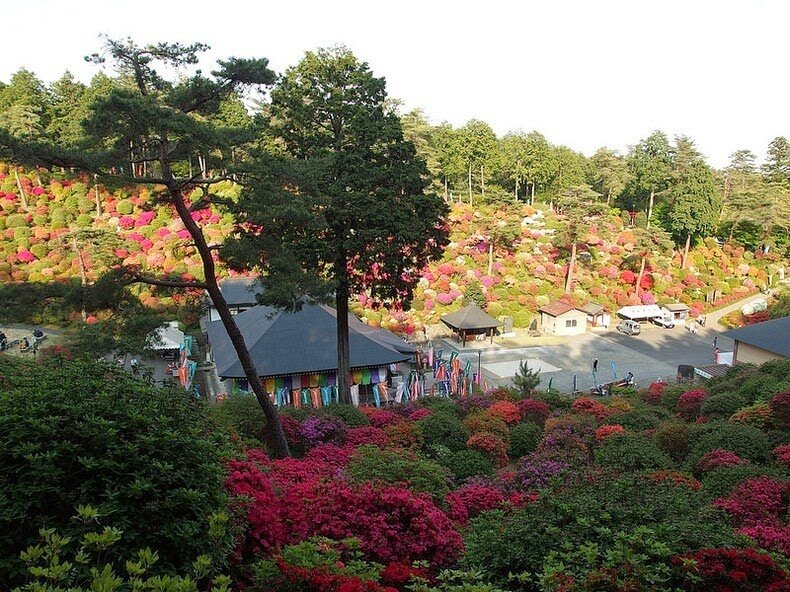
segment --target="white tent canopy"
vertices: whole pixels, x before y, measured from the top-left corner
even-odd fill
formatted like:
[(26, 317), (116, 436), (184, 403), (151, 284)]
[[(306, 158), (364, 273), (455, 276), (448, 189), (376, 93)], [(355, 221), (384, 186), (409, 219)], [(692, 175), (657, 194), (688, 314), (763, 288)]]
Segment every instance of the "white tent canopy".
[(661, 309), (658, 305), (638, 305), (636, 306), (627, 306), (619, 309), (617, 313), (620, 317), (633, 320), (643, 320), (665, 316), (665, 311)]
[(185, 343), (185, 335), (178, 327), (178, 321), (170, 321), (169, 323), (158, 328), (146, 337), (149, 347), (155, 350), (167, 350), (178, 349)]

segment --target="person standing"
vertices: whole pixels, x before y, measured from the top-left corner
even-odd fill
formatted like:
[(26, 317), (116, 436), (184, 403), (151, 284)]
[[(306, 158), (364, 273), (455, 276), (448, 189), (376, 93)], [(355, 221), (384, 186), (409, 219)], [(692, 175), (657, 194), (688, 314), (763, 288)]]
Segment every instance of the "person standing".
[(598, 358), (594, 358), (592, 365), (592, 371), (595, 373), (597, 373), (598, 369)]
[(712, 345), (714, 349), (717, 349), (717, 340), (718, 336), (714, 336)]

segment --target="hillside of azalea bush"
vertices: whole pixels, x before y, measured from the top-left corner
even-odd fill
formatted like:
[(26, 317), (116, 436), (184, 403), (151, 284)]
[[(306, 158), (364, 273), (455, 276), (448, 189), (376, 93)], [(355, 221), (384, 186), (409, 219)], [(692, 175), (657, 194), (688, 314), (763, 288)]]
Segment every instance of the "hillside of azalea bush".
[[(280, 413), (294, 458), (272, 460), (261, 444), (266, 422), (254, 398), (239, 393), (211, 407), (175, 389), (157, 389), (109, 364), (47, 359), (40, 365), (14, 358), (0, 377), (0, 480), (12, 486), (0, 502), (0, 584), (57, 580), (54, 562), (73, 558), (81, 536), (95, 531), (69, 575), (75, 586), (91, 580), (90, 569), (108, 563), (124, 578), (123, 562), (145, 547), (158, 553), (155, 563), (142, 554), (129, 578), (176, 576), (232, 585), (256, 591), (380, 592), (718, 590), (778, 592), (788, 590), (790, 561), (790, 361), (732, 368), (724, 377), (693, 386), (654, 384), (642, 391), (627, 389), (605, 399), (537, 393), (530, 399), (504, 388), (455, 400), (425, 397), (414, 404), (381, 408), (330, 405), (319, 410), (285, 409)], [(96, 548), (102, 552), (98, 564), (84, 561)], [(52, 532), (72, 536), (71, 542), (52, 538)], [(46, 542), (19, 556), (45, 534)]]
[[(636, 252), (634, 232), (616, 210), (593, 221), (579, 245), (579, 254), (571, 293), (564, 295), (569, 249), (556, 238), (564, 223), (546, 206), (453, 204), (449, 221), (451, 240), (443, 258), (422, 271), (410, 310), (388, 310), (362, 293), (354, 296), (354, 309), (371, 323), (409, 334), (422, 325), (438, 322), (440, 315), (460, 307), (470, 288), (482, 294), (490, 314), (512, 316), (517, 327), (527, 327), (540, 307), (561, 296), (578, 305), (591, 300), (612, 310), (630, 304), (678, 301), (690, 304), (693, 316), (709, 307), (727, 304), (770, 285), (777, 280), (777, 268), (785, 263), (775, 254), (753, 253), (733, 244), (720, 245), (708, 238), (691, 251), (687, 269), (681, 269), (681, 252), (650, 256), (638, 291), (636, 285), (641, 258)], [(190, 247), (188, 234), (169, 205), (158, 204), (145, 187), (111, 190), (93, 184), (90, 177), (18, 169), (17, 173), (0, 163), (0, 282), (48, 282), (78, 279), (84, 271), (87, 282), (94, 280), (111, 265), (137, 265), (153, 272), (189, 279), (202, 274), (198, 257)], [(193, 212), (211, 244), (218, 244), (234, 229), (232, 216), (211, 204)], [(157, 308), (170, 300), (146, 288), (140, 288), (139, 296), (144, 305)], [(511, 239), (490, 244), (492, 219), (511, 229)], [(239, 188), (229, 182), (215, 189), (221, 197), (234, 200)], [(706, 303), (706, 296), (715, 294), (717, 301)]]

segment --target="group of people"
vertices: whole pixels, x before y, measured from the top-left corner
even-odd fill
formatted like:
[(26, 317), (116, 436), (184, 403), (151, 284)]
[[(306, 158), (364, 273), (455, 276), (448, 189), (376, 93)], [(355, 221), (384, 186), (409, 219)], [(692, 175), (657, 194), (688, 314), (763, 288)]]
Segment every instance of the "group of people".
[[(35, 352), (39, 343), (45, 338), (43, 331), (36, 327), (33, 331), (33, 339), (32, 350)], [(27, 351), (31, 349), (31, 343), (27, 336), (26, 336), (18, 340), (18, 346), (20, 351), (23, 352)], [(8, 349), (8, 336), (0, 329), (0, 352)]]

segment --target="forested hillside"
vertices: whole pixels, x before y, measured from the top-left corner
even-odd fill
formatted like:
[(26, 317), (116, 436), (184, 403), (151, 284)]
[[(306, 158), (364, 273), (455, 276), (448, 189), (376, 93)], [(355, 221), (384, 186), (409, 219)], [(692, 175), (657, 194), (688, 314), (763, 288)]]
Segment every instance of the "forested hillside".
[[(538, 132), (513, 132), (498, 138), (487, 123), (474, 120), (459, 128), (429, 123), (418, 110), (400, 116), (403, 132), (427, 165), (429, 188), (452, 206), (448, 222), (451, 240), (442, 260), (423, 269), (410, 310), (374, 300), (363, 289), (351, 302), (372, 323), (408, 332), (471, 299), (484, 303), (491, 314), (513, 316), (516, 326), (527, 326), (539, 307), (560, 296), (578, 303), (592, 300), (612, 309), (622, 305), (680, 300), (692, 306), (692, 313), (774, 284), (782, 273), (790, 245), (790, 145), (783, 136), (772, 140), (759, 168), (755, 153), (737, 150), (725, 170), (712, 170), (687, 136), (670, 139), (660, 130), (636, 142), (625, 155), (604, 147), (588, 158), (566, 146), (555, 145)], [(51, 173), (2, 165), (0, 169), (1, 280), (43, 282), (77, 278), (89, 284), (110, 267), (123, 265), (187, 280), (201, 275), (199, 260), (172, 206), (158, 202), (150, 186), (107, 188), (97, 179), (56, 168)], [(90, 136), (84, 124), (97, 100), (129, 83), (122, 75), (114, 78), (100, 72), (87, 86), (67, 74), (49, 86), (23, 68), (0, 88), (0, 127), (18, 141), (54, 144), (64, 149), (84, 147)], [(236, 201), (242, 187), (230, 179), (214, 188), (215, 200), (201, 204), (191, 214), (205, 229), (207, 241), (217, 246), (234, 230), (234, 217), (222, 202)], [(246, 130), (250, 138), (261, 137), (264, 151), (277, 155), (278, 147), (239, 93), (231, 93), (209, 117), (218, 130)], [(197, 178), (219, 174), (251, 158), (251, 144), (208, 151), (194, 145), (182, 161), (183, 173)], [(148, 158), (130, 159), (126, 177), (147, 178), (151, 173)], [(163, 299), (148, 288), (139, 290), (143, 304), (156, 307)], [(197, 191), (190, 198), (194, 204), (201, 198)], [(257, 102), (265, 115), (266, 102)]]
[[(706, 299), (722, 304), (774, 283), (785, 260), (776, 250), (751, 252), (736, 243), (719, 244), (710, 237), (691, 249), (686, 268), (682, 267), (683, 252), (667, 240), (655, 245), (645, 244), (646, 229), (630, 226), (630, 216), (612, 209), (587, 221), (579, 236), (577, 260), (569, 292), (565, 292), (570, 246), (564, 233), (566, 216), (539, 202), (534, 206), (508, 201), (473, 205), (453, 203), (449, 220), (451, 241), (442, 260), (423, 270), (410, 311), (383, 310), (363, 293), (356, 295), (357, 310), (373, 323), (408, 332), (424, 323), (436, 322), (439, 315), (458, 307), (468, 297), (486, 303), (489, 314), (513, 316), (516, 326), (527, 326), (538, 308), (563, 295), (580, 304), (592, 300), (610, 308), (629, 304), (682, 301), (699, 313), (706, 305)], [(188, 233), (169, 205), (153, 206), (147, 188), (137, 187), (109, 190), (85, 176), (19, 169), (0, 164), (0, 281), (45, 282), (85, 279), (89, 284), (114, 265), (137, 266), (154, 273), (189, 279), (201, 276), (199, 261), (191, 248)], [(194, 210), (193, 217), (202, 223), (208, 240), (218, 245), (233, 229), (233, 217), (216, 205)], [(154, 308), (171, 300), (146, 288), (138, 292), (143, 303)], [(232, 200), (240, 188), (228, 181), (215, 191)]]

